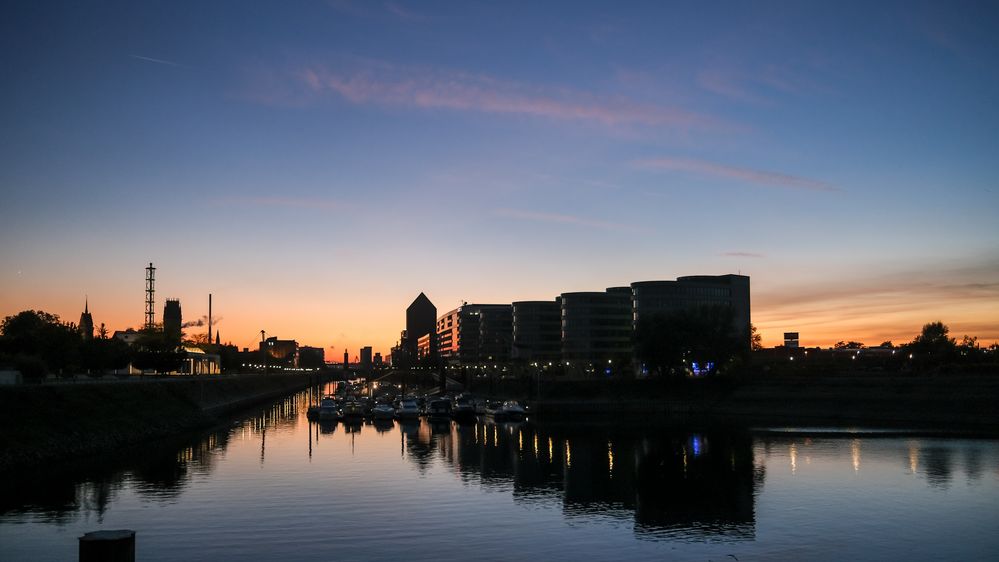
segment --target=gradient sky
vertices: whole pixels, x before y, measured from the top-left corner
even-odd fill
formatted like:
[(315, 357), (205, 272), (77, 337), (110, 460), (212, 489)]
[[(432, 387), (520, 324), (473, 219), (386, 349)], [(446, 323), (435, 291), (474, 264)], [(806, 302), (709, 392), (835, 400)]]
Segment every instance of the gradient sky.
[(925, 322), (940, 320), (989, 344), (999, 338), (999, 9), (994, 2), (597, 3), (361, 2), (24, 2), (7, 3), (0, 25), (0, 265), (0, 316), (39, 308), (76, 321), (87, 294), (95, 321), (119, 330), (143, 323), (145, 264), (157, 265), (157, 319), (165, 297), (180, 297), (186, 321), (206, 314), (210, 292), (223, 339), (251, 346), (261, 331), (340, 353), (366, 344), (386, 353), (404, 325), (404, 308), (423, 290), (443, 313), (463, 301), (500, 303), (684, 275), (738, 273), (752, 276), (753, 320), (770, 346), (787, 330), (799, 330), (804, 345), (828, 345), (838, 340), (907, 342)]

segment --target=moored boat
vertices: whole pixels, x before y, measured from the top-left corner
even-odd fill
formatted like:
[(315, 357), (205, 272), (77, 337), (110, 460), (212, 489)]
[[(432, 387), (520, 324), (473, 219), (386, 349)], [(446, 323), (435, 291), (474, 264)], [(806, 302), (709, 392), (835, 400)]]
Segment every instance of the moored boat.
[(342, 419), (351, 418), (363, 418), (364, 414), (364, 406), (360, 401), (355, 398), (347, 398), (340, 406), (339, 414)]
[(445, 420), (451, 418), (451, 401), (443, 398), (436, 398), (427, 402), (424, 413), (428, 419), (435, 420)]
[(399, 419), (415, 419), (419, 417), (420, 411), (417, 401), (411, 398), (405, 398), (396, 401), (395, 406), (395, 417)]
[(307, 417), (311, 419), (329, 421), (338, 419), (338, 406), (335, 397), (331, 396), (326, 396), (321, 399), (319, 405), (311, 406), (307, 411)]
[(451, 406), (453, 419), (460, 421), (474, 421), (476, 417), (475, 403), (471, 397), (467, 395), (459, 395), (453, 399)]
[(395, 418), (395, 409), (391, 405), (383, 403), (378, 403), (371, 409), (371, 416), (377, 420), (383, 420)]
[(485, 409), (486, 415), (497, 421), (522, 421), (526, 413), (524, 408), (516, 401), (506, 401), (504, 402), (492, 402), (487, 405)]

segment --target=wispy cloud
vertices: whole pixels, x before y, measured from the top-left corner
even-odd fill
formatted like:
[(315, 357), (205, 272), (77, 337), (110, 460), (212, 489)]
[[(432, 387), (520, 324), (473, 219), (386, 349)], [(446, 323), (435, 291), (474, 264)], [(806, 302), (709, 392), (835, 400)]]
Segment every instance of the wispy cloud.
[(134, 54), (130, 54), (129, 57), (137, 60), (159, 64), (164, 65), (181, 68), (189, 68), (189, 66), (187, 65), (168, 60), (149, 57)]
[(385, 9), (390, 13), (400, 19), (408, 21), (417, 22), (424, 21), (428, 18), (422, 14), (416, 12), (404, 7), (396, 2), (387, 2), (385, 5)]
[(842, 191), (837, 187), (827, 182), (781, 173), (733, 166), (702, 160), (683, 158), (665, 157), (635, 161), (634, 165), (645, 168), (685, 172), (708, 176), (732, 179), (764, 186), (806, 190), (831, 192)]
[(741, 251), (728, 251), (720, 254), (721, 256), (728, 257), (738, 257), (759, 258), (763, 258), (766, 256), (764, 254), (760, 253)]
[(329, 199), (315, 198), (273, 197), (227, 197), (214, 200), (215, 204), (226, 205), (235, 205), (265, 207), (301, 208), (305, 209), (331, 211), (341, 211), (355, 208), (354, 205)]
[(527, 116), (565, 121), (588, 122), (610, 127), (621, 126), (638, 126), (676, 129), (686, 131), (696, 129), (734, 130), (739, 127), (707, 115), (674, 107), (644, 104), (620, 97), (597, 96), (564, 88), (553, 88), (504, 80), (488, 76), (434, 68), (408, 67), (372, 61), (364, 61), (360, 64), (342, 64), (335, 67), (315, 65), (303, 69), (295, 75), (315, 95), (333, 94), (355, 104), (369, 104), (389, 106)]
[(494, 210), (494, 215), (501, 217), (514, 219), (548, 223), (573, 225), (606, 230), (634, 232), (645, 231), (635, 226), (562, 214), (538, 212), (503, 208)]

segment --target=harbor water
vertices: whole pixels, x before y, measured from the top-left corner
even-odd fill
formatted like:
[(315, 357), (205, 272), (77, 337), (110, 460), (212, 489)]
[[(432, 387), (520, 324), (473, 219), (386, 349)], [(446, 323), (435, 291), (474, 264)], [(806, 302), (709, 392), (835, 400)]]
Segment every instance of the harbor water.
[(0, 557), (4, 560), (76, 560), (78, 536), (101, 529), (136, 530), (136, 553), (139, 560), (613, 560), (988, 560), (999, 554), (999, 440), (857, 429), (677, 427), (578, 420), (507, 423), (365, 421), (352, 424), (307, 421), (306, 409), (316, 395), (307, 390), (209, 432), (4, 477), (0, 502)]

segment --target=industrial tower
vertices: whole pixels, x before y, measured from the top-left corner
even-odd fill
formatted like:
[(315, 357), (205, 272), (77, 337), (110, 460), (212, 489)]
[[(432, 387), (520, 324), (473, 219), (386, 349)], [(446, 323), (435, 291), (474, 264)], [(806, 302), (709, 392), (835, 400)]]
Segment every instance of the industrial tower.
[(146, 290), (145, 329), (155, 329), (155, 322), (154, 318), (155, 314), (154, 283), (155, 268), (151, 261), (146, 269)]

